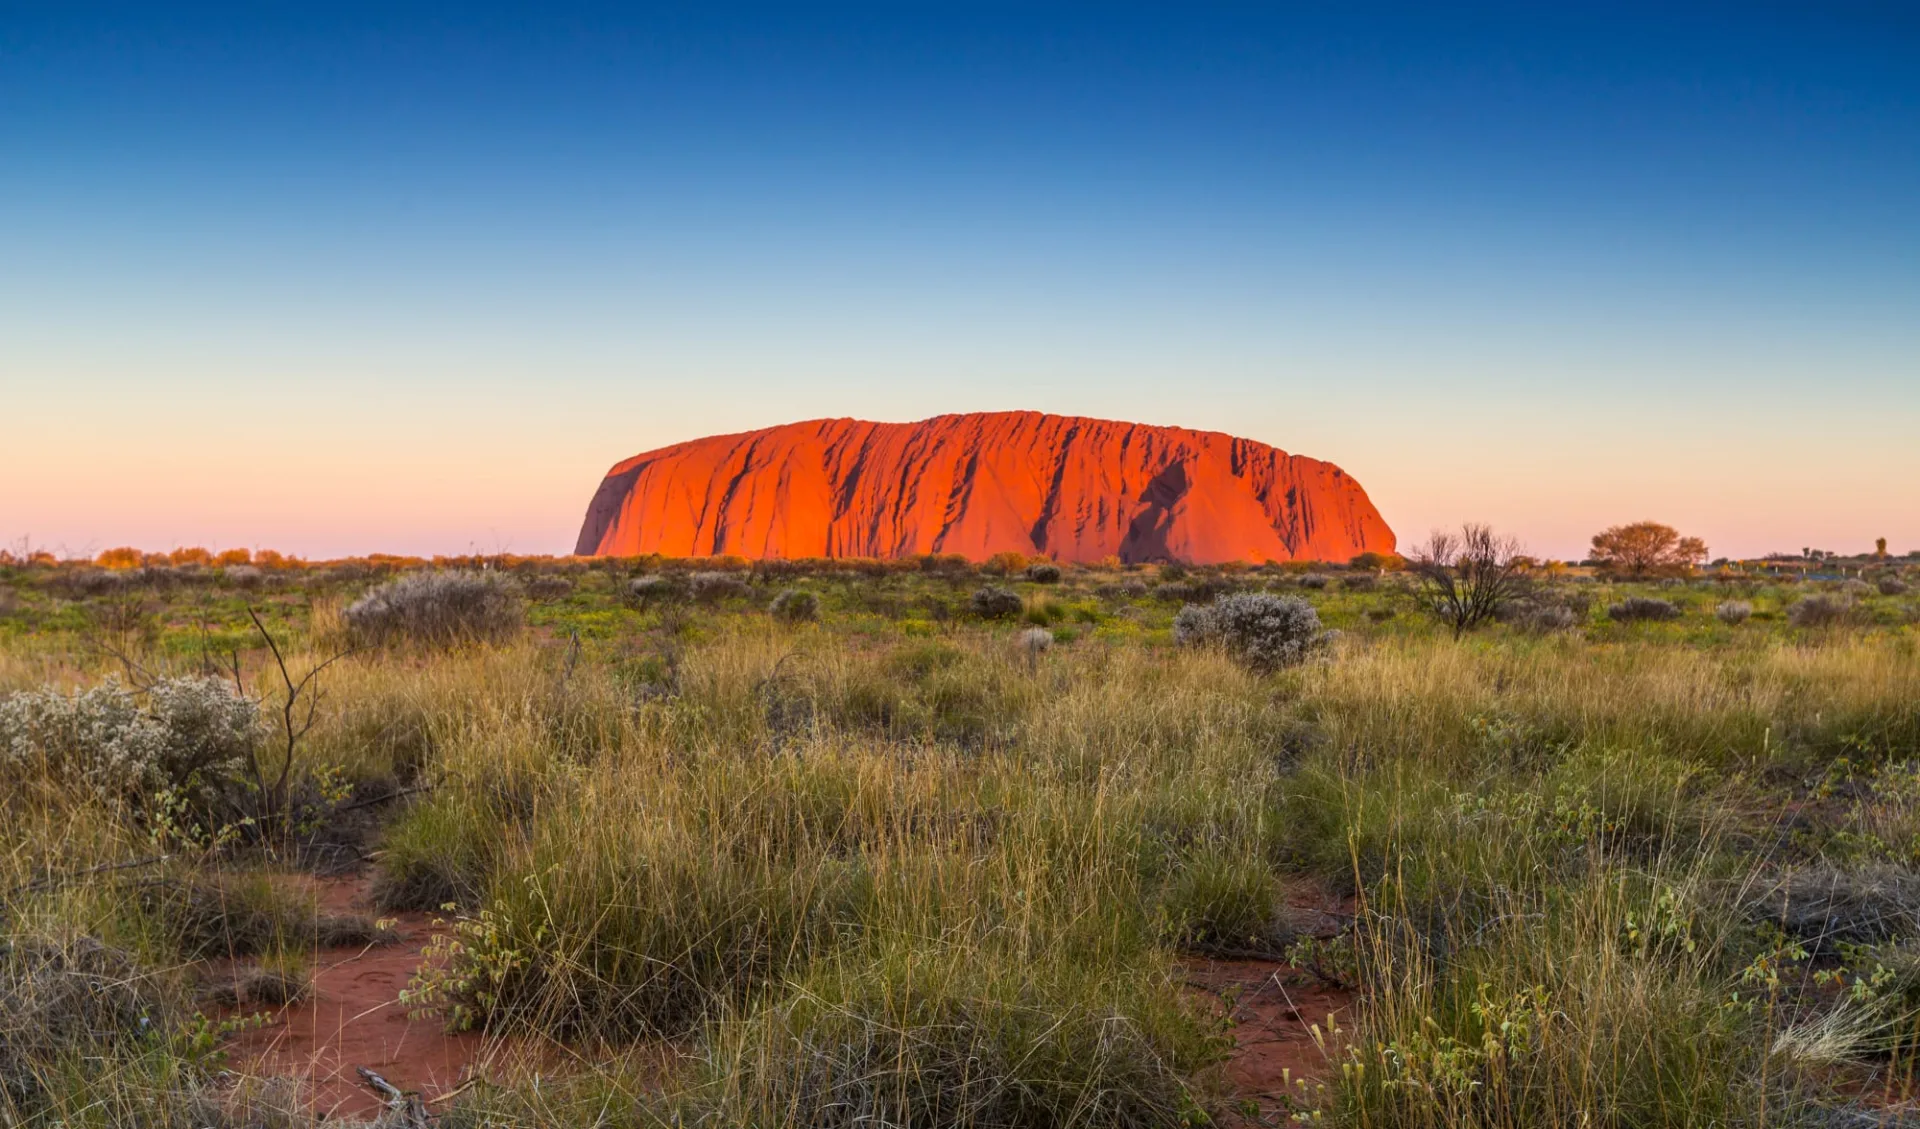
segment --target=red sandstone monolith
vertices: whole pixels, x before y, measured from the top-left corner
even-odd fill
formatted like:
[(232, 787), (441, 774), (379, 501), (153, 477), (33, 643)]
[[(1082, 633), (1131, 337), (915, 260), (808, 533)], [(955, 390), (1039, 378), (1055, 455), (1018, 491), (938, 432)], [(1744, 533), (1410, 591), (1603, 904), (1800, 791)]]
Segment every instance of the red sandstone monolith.
[(1124, 562), (1345, 561), (1364, 551), (1393, 552), (1395, 537), (1360, 485), (1337, 466), (1227, 434), (1029, 412), (948, 415), (903, 425), (844, 419), (817, 420), (685, 442), (635, 456), (611, 468), (588, 508), (575, 551), (582, 555), (740, 556), (749, 558), (890, 557), (950, 552), (978, 559), (1006, 550), (1088, 564), (1114, 555)]

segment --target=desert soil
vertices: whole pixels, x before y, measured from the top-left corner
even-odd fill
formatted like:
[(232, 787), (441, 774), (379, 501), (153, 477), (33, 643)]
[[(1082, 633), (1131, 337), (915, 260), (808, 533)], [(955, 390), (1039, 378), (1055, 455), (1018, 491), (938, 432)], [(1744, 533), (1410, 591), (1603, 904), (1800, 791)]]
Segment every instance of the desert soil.
[[(382, 1101), (362, 1082), (355, 1067), (371, 1069), (405, 1091), (417, 1092), (430, 1103), (461, 1086), (480, 1059), (483, 1039), (476, 1033), (448, 1034), (439, 1018), (410, 1018), (398, 997), (418, 968), (434, 932), (433, 919), (423, 914), (385, 915), (396, 922), (398, 943), (322, 951), (315, 956), (312, 991), (304, 1000), (271, 1012), (267, 1024), (237, 1033), (229, 1049), (235, 1067), (249, 1074), (293, 1077), (308, 1087), (314, 1109), (331, 1117), (365, 1117), (381, 1111)], [(316, 882), (314, 892), (321, 912), (373, 914), (367, 900), (368, 879), (359, 877)]]

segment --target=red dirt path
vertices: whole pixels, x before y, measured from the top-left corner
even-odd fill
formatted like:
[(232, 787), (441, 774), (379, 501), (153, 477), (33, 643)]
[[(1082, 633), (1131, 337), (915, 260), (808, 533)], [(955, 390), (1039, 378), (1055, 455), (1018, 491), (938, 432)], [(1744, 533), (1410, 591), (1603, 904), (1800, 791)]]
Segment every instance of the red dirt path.
[[(361, 1081), (354, 1068), (365, 1065), (404, 1090), (415, 1091), (430, 1100), (459, 1087), (480, 1057), (483, 1041), (478, 1034), (448, 1035), (437, 1018), (410, 1019), (398, 998), (422, 960), (422, 953), (433, 934), (431, 919), (419, 914), (399, 914), (397, 944), (321, 951), (315, 958), (313, 989), (307, 999), (279, 1010), (268, 1025), (238, 1033), (230, 1047), (236, 1066), (250, 1074), (294, 1077), (307, 1087), (314, 1110), (331, 1117), (370, 1116), (382, 1110), (382, 1103)], [(349, 879), (316, 884), (320, 910), (333, 913), (364, 912), (365, 880)]]
[[(312, 991), (304, 1001), (279, 1009), (265, 1026), (238, 1032), (229, 1045), (236, 1068), (256, 1076), (292, 1077), (302, 1085), (315, 1112), (329, 1118), (372, 1117), (383, 1109), (381, 1099), (365, 1086), (354, 1068), (366, 1066), (403, 1090), (420, 1094), (430, 1104), (457, 1089), (487, 1064), (484, 1039), (476, 1033), (448, 1034), (437, 1017), (411, 1019), (398, 997), (413, 976), (434, 933), (432, 918), (421, 914), (390, 915), (396, 926), (398, 943), (322, 951), (315, 960)], [(1345, 1017), (1353, 994), (1317, 981), (1275, 960), (1197, 958), (1186, 962), (1188, 984), (1230, 1007), (1236, 1046), (1223, 1070), (1232, 1098), (1256, 1102), (1263, 1114), (1283, 1113), (1315, 1102), (1315, 1085), (1329, 1077), (1337, 1048), (1322, 1049), (1310, 1029), (1328, 1030), (1330, 1017)], [(320, 912), (367, 913), (365, 877), (315, 882), (313, 893)]]
[(1324, 1036), (1329, 1031), (1329, 1016), (1344, 1019), (1352, 1001), (1352, 993), (1308, 978), (1281, 962), (1250, 959), (1195, 959), (1186, 964), (1188, 984), (1230, 1003), (1235, 1046), (1223, 1074), (1234, 1099), (1257, 1102), (1264, 1115), (1312, 1105), (1318, 1096), (1314, 1086), (1330, 1076), (1341, 1049), (1328, 1040), (1324, 1050), (1311, 1031), (1317, 1025)]

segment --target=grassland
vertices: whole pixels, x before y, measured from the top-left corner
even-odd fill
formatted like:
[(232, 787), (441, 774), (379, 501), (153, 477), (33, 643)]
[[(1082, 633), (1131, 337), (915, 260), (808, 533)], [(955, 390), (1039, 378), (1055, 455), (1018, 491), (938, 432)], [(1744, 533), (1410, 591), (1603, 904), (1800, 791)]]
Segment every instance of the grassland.
[[(208, 674), (258, 699), (265, 784), (246, 772), (224, 801), (86, 787), (32, 754), (8, 762), (0, 834), (0, 1125), (307, 1125), (301, 1095), (249, 1071), (230, 1043), (254, 1008), (219, 995), (236, 974), (299, 984), (330, 945), (379, 941), (380, 923), (321, 911), (310, 878), (362, 873), (382, 914), (428, 911), (447, 923), (407, 997), (430, 1021), (481, 1031), (504, 1065), (428, 1111), (441, 1125), (1064, 1126), (1332, 1123), (1362, 1126), (1839, 1126), (1905, 1123), (1920, 1022), (1920, 598), (1855, 583), (1844, 614), (1802, 627), (1788, 609), (1832, 586), (1732, 578), (1637, 584), (1543, 578), (1544, 598), (1575, 612), (1566, 630), (1498, 624), (1458, 640), (1428, 620), (1404, 576), (1342, 570), (1077, 570), (1042, 584), (942, 562), (735, 571), (739, 584), (630, 586), (712, 563), (499, 561), (525, 599), (526, 629), (499, 643), (352, 650), (346, 608), (392, 565), (100, 571), (48, 564), (0, 571), (0, 697)], [(1233, 1007), (1196, 985), (1195, 964), (1213, 956), (1270, 962), (1281, 980), (1352, 994), (1341, 1016), (1309, 1016), (1318, 1060), (1288, 1092), (1235, 1090)], [(1224, 592), (1270, 589), (1308, 598), (1339, 637), (1303, 665), (1256, 674), (1217, 650), (1173, 646), (1174, 613)], [(284, 788), (272, 782), (286, 739), (285, 684), (267, 635), (295, 681), (330, 660), (295, 702), (296, 738)], [(1606, 609), (1633, 594), (1675, 603), (1677, 618), (1617, 623)], [(984, 621), (968, 609), (985, 582), (1018, 592), (1020, 616)], [(768, 614), (787, 590), (813, 593), (815, 618)], [(507, 1069), (504, 1049), (538, 1046), (540, 1071)], [(1714, 613), (1734, 599), (1753, 606), (1744, 623)]]

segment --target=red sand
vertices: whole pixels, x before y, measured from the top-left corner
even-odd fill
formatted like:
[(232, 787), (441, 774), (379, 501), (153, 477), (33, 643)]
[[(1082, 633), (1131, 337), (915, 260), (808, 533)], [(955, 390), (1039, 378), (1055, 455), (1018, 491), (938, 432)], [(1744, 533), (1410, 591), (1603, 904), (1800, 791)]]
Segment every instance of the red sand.
[[(269, 1025), (239, 1033), (230, 1047), (236, 1065), (252, 1074), (295, 1077), (307, 1085), (315, 1110), (330, 1116), (372, 1116), (383, 1104), (361, 1081), (354, 1068), (366, 1066), (397, 1086), (431, 1100), (459, 1086), (480, 1054), (483, 1040), (478, 1034), (448, 1035), (439, 1018), (410, 1019), (398, 998), (422, 960), (422, 952), (432, 936), (431, 919), (419, 914), (398, 914), (399, 944), (325, 951), (316, 955), (313, 990), (307, 1000), (279, 1010)], [(363, 892), (362, 882), (326, 882), (317, 887), (321, 908), (333, 912), (365, 911), (356, 903)]]
[[(295, 1078), (301, 1082), (315, 1111), (327, 1117), (371, 1118), (382, 1111), (382, 1101), (358, 1077), (355, 1067), (367, 1067), (402, 1089), (432, 1102), (456, 1090), (483, 1066), (483, 1038), (475, 1033), (447, 1034), (438, 1018), (411, 1019), (397, 998), (413, 976), (434, 933), (432, 919), (420, 914), (399, 914), (399, 943), (322, 952), (315, 963), (313, 991), (305, 1001), (280, 1009), (266, 1026), (239, 1032), (228, 1046), (237, 1067), (249, 1074)], [(1353, 994), (1315, 981), (1282, 963), (1255, 959), (1194, 959), (1185, 966), (1189, 985), (1224, 1002), (1231, 999), (1235, 1046), (1223, 1073), (1233, 1098), (1254, 1100), (1265, 1113), (1285, 1111), (1287, 1103), (1312, 1097), (1288, 1081), (1324, 1082), (1332, 1071), (1339, 1049), (1316, 1042), (1310, 1028), (1327, 1029), (1329, 1016), (1345, 1019)], [(317, 882), (313, 890), (320, 909), (332, 913), (365, 912), (363, 878)], [(1306, 893), (1288, 899), (1295, 912), (1330, 934), (1334, 917), (1317, 908), (1318, 898)], [(662, 1067), (674, 1052), (662, 1047)], [(555, 1049), (537, 1058), (555, 1059)]]
[(1295, 1102), (1313, 1096), (1288, 1081), (1324, 1082), (1336, 1069), (1342, 1049), (1329, 1040), (1324, 1049), (1309, 1030), (1317, 1025), (1326, 1036), (1330, 1014), (1343, 1023), (1352, 1001), (1351, 993), (1301, 976), (1287, 965), (1267, 960), (1194, 960), (1186, 966), (1190, 984), (1233, 1002), (1235, 1048), (1225, 1067), (1225, 1077), (1233, 1097), (1256, 1101), (1266, 1113), (1282, 1107), (1282, 1098)]
[(743, 556), (752, 558), (889, 557), (955, 552), (977, 560), (1005, 550), (1091, 564), (1112, 555), (1126, 562), (1345, 561), (1364, 551), (1392, 552), (1396, 538), (1357, 482), (1336, 466), (1226, 434), (1025, 412), (941, 416), (909, 425), (825, 419), (688, 442), (635, 456), (612, 468), (590, 504), (575, 551), (583, 555)]

